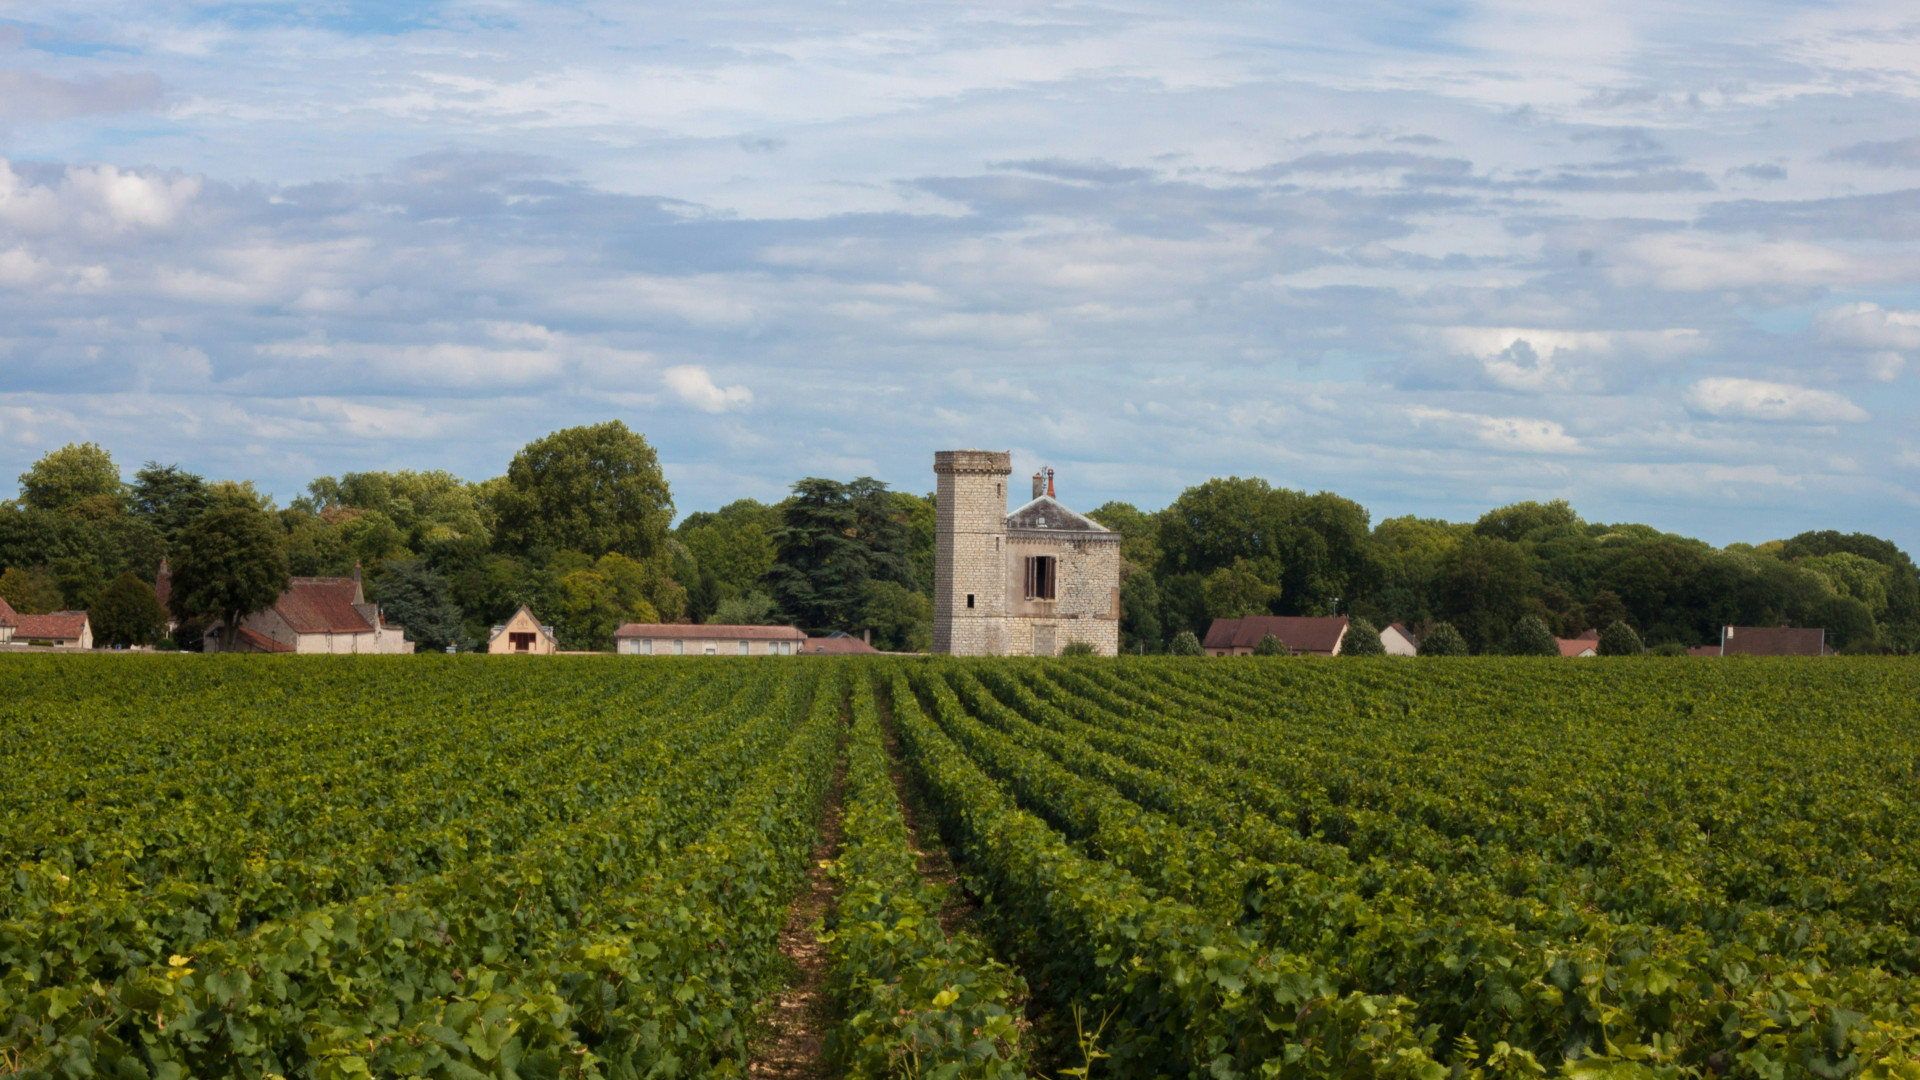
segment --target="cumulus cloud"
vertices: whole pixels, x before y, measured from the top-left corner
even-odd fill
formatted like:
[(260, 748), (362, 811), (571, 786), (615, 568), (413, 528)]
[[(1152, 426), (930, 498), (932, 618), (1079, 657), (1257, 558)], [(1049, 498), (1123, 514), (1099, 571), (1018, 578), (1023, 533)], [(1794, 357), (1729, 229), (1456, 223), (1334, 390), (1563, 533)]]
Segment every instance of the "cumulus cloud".
[[(316, 472), (397, 464), (496, 469), (527, 438), (617, 414), (660, 445), (688, 509), (743, 495), (778, 497), (795, 474), (851, 469), (922, 489), (927, 451), (939, 445), (1015, 445), (1086, 476), (1089, 505), (1110, 497), (1155, 505), (1208, 474), (1263, 475), (1358, 497), (1381, 513), (1477, 514), (1490, 498), (1572, 497), (1588, 514), (1716, 534), (1742, 505), (1760, 522), (1785, 521), (1771, 490), (1798, 483), (1793, 505), (1818, 520), (1912, 533), (1884, 492), (1914, 490), (1905, 428), (1916, 409), (1911, 314), (1898, 305), (1920, 284), (1920, 189), (1912, 186), (1909, 139), (1920, 122), (1898, 36), (1847, 5), (1744, 20), (1741, 50), (1703, 48), (1695, 26), (1630, 9), (1585, 11), (1550, 33), (1469, 4), (1444, 29), (1398, 31), (1383, 45), (1374, 8), (1199, 8), (1150, 2), (1043, 13), (848, 5), (800, 23), (762, 5), (646, 11), (516, 3), (512, 19), (434, 4), (426, 18), (367, 16), (362, 5), (100, 8), (22, 0), (0, 115), (15, 157), (0, 167), (0, 400), (45, 419), (30, 427), (43, 440), (104, 437), (128, 460), (174, 459), (294, 491)], [(17, 414), (0, 419), (0, 477), (31, 459)], [(1755, 472), (1755, 440), (1802, 465)]]
[(735, 410), (750, 404), (753, 399), (752, 393), (746, 386), (736, 385), (723, 388), (717, 385), (705, 367), (695, 365), (681, 365), (668, 368), (662, 373), (665, 383), (681, 400), (705, 412), (716, 414)]
[(1582, 453), (1585, 449), (1579, 440), (1568, 434), (1560, 422), (1545, 419), (1481, 415), (1427, 407), (1416, 407), (1407, 410), (1407, 417), (1417, 425), (1456, 436), (1469, 438), (1495, 451), (1560, 455)]
[(1869, 414), (1843, 395), (1829, 391), (1745, 378), (1709, 378), (1695, 383), (1686, 394), (1686, 404), (1696, 413), (1718, 419), (1825, 424), (1841, 422), (1860, 422), (1870, 419)]

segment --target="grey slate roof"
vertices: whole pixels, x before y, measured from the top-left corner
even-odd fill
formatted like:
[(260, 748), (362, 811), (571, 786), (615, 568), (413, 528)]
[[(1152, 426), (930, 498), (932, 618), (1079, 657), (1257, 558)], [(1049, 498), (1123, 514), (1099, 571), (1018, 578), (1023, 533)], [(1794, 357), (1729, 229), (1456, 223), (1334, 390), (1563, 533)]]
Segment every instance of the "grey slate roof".
[(1014, 510), (1007, 518), (1007, 528), (1014, 529), (1081, 532), (1086, 533), (1109, 533), (1106, 528), (1061, 504), (1052, 497), (1043, 495)]

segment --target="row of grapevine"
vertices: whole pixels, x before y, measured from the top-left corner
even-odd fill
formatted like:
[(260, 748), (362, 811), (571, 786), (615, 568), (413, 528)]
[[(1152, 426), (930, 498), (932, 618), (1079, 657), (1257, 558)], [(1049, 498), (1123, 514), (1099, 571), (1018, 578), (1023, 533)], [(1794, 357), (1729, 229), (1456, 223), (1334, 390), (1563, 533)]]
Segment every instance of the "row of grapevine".
[(842, 1075), (859, 1080), (936, 1075), (944, 1080), (1008, 1080), (1023, 1075), (1027, 1052), (1017, 1010), (1027, 988), (1017, 974), (991, 958), (977, 937), (944, 932), (938, 918), (944, 893), (922, 882), (916, 851), (894, 787), (872, 684), (863, 676), (853, 680), (841, 851), (830, 871), (837, 888), (829, 925), (830, 987), (842, 1015), (829, 1040), (829, 1057)]
[(840, 732), (840, 700), (829, 671), (812, 669), (734, 684), (728, 675), (710, 692), (697, 689), (646, 745), (651, 752), (620, 758), (640, 774), (623, 795), (576, 820), (553, 820), (502, 853), (480, 854), (445, 870), (260, 923), (243, 934), (205, 937), (178, 951), (144, 916), (165, 890), (145, 891), (118, 910), (102, 896), (56, 901), (0, 925), (0, 1014), (9, 1020), (0, 1054), (24, 1075), (110, 1074), (151, 1076), (556, 1075), (634, 1076), (725, 1068), (744, 1059), (746, 1025), (761, 994), (789, 897), (802, 874)]
[[(1903, 956), (1908, 935), (1832, 914), (1819, 926), (1840, 931), (1844, 940), (1824, 941), (1797, 914), (1749, 905), (1734, 926), (1704, 927), (1673, 916), (1687, 908), (1668, 904), (1669, 922), (1636, 921), (1628, 904), (1597, 910), (1578, 875), (1532, 851), (1523, 874), (1441, 842), (1418, 811), (1396, 818), (1391, 792), (1383, 792), (1364, 828), (1380, 836), (1359, 853), (1318, 827), (1324, 819), (1298, 813), (1299, 801), (1374, 763), (1361, 754), (1285, 787), (1289, 759), (1308, 758), (1342, 734), (1234, 722), (1234, 707), (1260, 703), (1234, 684), (1261, 665), (1180, 666), (954, 665), (919, 674), (915, 687), (955, 744), (1018, 802), (1135, 880), (1140, 896), (1168, 895), (1198, 904), (1219, 933), (1302, 958), (1325, 977), (1330, 991), (1410, 998), (1417, 1027), (1431, 1024), (1443, 1057), (1465, 1068), (1481, 1058), (1595, 1069), (1650, 1067), (1767, 1076), (1797, 1068), (1837, 1077), (1858, 1069), (1895, 1069), (1920, 1047), (1919, 991), (1897, 970), (1858, 960), (1877, 955)], [(1440, 724), (1404, 724), (1401, 737), (1431, 738)], [(1641, 896), (1658, 897), (1671, 880), (1632, 885)], [(1409, 783), (1401, 793), (1412, 804), (1427, 789)], [(1401, 748), (1376, 744), (1376, 757), (1394, 758)], [(1624, 894), (1622, 869), (1610, 895)]]

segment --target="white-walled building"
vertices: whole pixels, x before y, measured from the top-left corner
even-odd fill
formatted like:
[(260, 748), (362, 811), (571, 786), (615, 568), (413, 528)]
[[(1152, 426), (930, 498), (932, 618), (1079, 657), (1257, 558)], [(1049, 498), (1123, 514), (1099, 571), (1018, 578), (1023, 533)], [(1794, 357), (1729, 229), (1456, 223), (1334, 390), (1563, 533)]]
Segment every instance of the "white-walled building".
[(651, 624), (629, 623), (615, 631), (616, 654), (636, 656), (799, 656), (807, 640), (805, 632), (793, 627), (703, 624)]

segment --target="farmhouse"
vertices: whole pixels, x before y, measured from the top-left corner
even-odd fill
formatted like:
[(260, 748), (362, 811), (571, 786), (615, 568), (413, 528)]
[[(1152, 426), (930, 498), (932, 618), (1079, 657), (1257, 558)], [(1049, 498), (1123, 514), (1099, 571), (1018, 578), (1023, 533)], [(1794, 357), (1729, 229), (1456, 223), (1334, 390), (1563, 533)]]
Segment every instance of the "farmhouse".
[(1065, 507), (1056, 499), (1051, 468), (1034, 475), (1031, 500), (1007, 513), (1007, 481), (1011, 474), (1011, 452), (971, 450), (937, 451), (934, 468), (937, 480), (934, 653), (969, 656), (998, 655), (1054, 655), (1071, 643), (1085, 643), (1101, 656), (1118, 652), (1120, 535)]
[(1791, 628), (1783, 625), (1778, 627), (1724, 627), (1719, 652), (1723, 656), (1829, 656), (1834, 654), (1833, 648), (1825, 643), (1824, 628)]
[(6, 600), (0, 597), (0, 644), (46, 644), (57, 648), (92, 649), (93, 637), (90, 622), (86, 611), (64, 611), (46, 615), (23, 615), (14, 611)]
[(558, 649), (553, 627), (540, 624), (528, 607), (523, 605), (504, 624), (493, 627), (485, 651), (490, 655), (553, 655)]
[(793, 627), (702, 624), (655, 624), (627, 623), (615, 632), (616, 653), (620, 655), (655, 656), (703, 655), (712, 656), (781, 656), (800, 655), (808, 640), (805, 632)]
[(1395, 622), (1379, 632), (1380, 641), (1387, 655), (1396, 656), (1416, 656), (1418, 651), (1418, 643), (1412, 633), (1403, 623)]
[(1589, 630), (1574, 638), (1566, 639), (1556, 638), (1560, 655), (1564, 658), (1597, 656), (1599, 633), (1595, 630)]
[(1286, 645), (1290, 655), (1330, 656), (1339, 654), (1349, 623), (1347, 616), (1323, 617), (1248, 616), (1243, 618), (1213, 620), (1202, 646), (1208, 656), (1249, 656), (1266, 635), (1271, 634)]
[(405, 639), (403, 629), (386, 625), (377, 606), (366, 602), (358, 565), (352, 578), (293, 578), (281, 596), (267, 609), (244, 617), (233, 634), (218, 621), (206, 632), (204, 652), (331, 654), (411, 654), (416, 645)]

